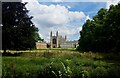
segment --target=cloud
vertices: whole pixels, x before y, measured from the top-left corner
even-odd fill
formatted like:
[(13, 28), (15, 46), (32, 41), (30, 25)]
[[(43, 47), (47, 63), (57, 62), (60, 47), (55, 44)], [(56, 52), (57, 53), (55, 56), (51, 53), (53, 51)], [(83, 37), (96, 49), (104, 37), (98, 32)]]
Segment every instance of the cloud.
[(72, 8), (70, 7), (72, 6), (67, 6), (68, 9)]
[[(40, 2), (107, 2), (109, 0), (37, 0)], [(21, 1), (28, 2), (35, 2), (35, 0), (23, 0)], [(1, 0), (5, 2), (7, 1), (8, 2), (12, 0)], [(14, 2), (15, 2), (15, 0), (11, 1)]]
[(22, 2), (39, 2), (36, 0), (22, 0)]
[(39, 0), (37, 1), (44, 2), (106, 2), (108, 0)]
[(87, 15), (85, 21), (89, 19), (89, 20), (93, 20), (88, 16), (90, 15)]
[(52, 5), (45, 5), (41, 4), (36, 0), (33, 1), (35, 2), (29, 2), (26, 6), (28, 10), (29, 8), (30, 12), (28, 13), (34, 17), (32, 20), (35, 25), (39, 28), (39, 32), (42, 37), (46, 40), (49, 41), (49, 36), (50, 31), (54, 31), (53, 33), (57, 31), (59, 31), (59, 34), (62, 35), (67, 35), (69, 39), (70, 40), (75, 39), (77, 39), (73, 37), (75, 36), (76, 34), (79, 39), (79, 31), (81, 30), (82, 26), (82, 25), (86, 19), (90, 19), (88, 15), (87, 17), (84, 13), (85, 12), (79, 11), (69, 11), (68, 9), (72, 7), (66, 6), (68, 7), (59, 4), (55, 5), (51, 4)]
[(117, 5), (119, 1), (120, 0), (108, 0), (106, 4), (106, 9), (109, 9), (110, 5)]

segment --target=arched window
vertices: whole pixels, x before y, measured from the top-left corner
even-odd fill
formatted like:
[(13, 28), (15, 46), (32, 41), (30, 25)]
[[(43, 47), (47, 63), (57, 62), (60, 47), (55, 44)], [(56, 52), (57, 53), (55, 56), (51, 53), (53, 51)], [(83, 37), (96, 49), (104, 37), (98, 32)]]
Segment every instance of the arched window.
[(56, 39), (53, 39), (53, 44), (56, 44)]

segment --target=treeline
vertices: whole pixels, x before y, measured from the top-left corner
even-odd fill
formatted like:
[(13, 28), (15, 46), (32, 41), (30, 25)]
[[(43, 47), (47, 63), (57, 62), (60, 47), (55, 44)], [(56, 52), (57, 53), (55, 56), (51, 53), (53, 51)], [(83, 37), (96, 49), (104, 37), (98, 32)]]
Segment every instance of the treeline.
[(85, 51), (101, 52), (120, 52), (120, 3), (116, 4), (118, 5), (111, 5), (109, 9), (105, 9), (103, 8), (98, 11), (97, 15), (94, 16), (92, 20), (87, 20), (84, 24), (81, 31), (80, 32), (80, 36), (81, 36), (79, 40), (79, 45), (78, 50)]

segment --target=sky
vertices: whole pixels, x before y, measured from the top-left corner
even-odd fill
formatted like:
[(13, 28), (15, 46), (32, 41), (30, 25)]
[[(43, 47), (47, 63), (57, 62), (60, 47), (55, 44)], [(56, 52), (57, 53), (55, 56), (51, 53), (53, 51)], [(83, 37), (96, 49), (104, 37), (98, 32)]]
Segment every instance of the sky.
[(80, 37), (80, 33), (79, 33), (82, 29), (82, 27), (86, 20), (89, 19), (91, 20), (93, 16), (95, 16), (100, 9), (103, 8), (109, 9), (109, 6), (112, 4), (118, 4), (116, 3), (120, 0), (105, 0), (100, 2), (97, 0), (80, 0), (82, 1), (76, 0), (75, 1), (69, 0), (64, 0), (66, 1), (60, 0), (48, 0), (50, 1), (44, 0), (25, 0), (22, 2), (28, 2), (28, 5), (27, 3), (26, 7), (29, 11), (29, 15), (35, 17), (32, 20), (36, 27), (38, 27), (40, 36), (46, 41), (49, 42), (50, 40), (50, 33), (52, 30), (54, 36), (57, 30), (60, 36), (65, 36), (65, 35), (67, 36), (67, 40), (78, 40)]

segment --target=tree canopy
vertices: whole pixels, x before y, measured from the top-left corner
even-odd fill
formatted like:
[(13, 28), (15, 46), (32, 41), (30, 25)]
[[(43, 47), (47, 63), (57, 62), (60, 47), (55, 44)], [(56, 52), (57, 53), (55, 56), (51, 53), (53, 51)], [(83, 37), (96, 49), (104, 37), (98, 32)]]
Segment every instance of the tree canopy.
[(87, 20), (84, 24), (81, 31), (80, 32), (81, 37), (80, 37), (79, 41), (79, 45), (78, 50), (85, 51), (101, 52), (119, 52), (120, 50), (120, 33), (119, 35), (120, 31), (120, 3), (117, 4), (119, 5), (111, 5), (109, 9), (105, 9), (103, 8), (98, 11), (97, 15), (94, 16), (92, 20)]
[(33, 17), (29, 15), (28, 14), (29, 10), (27, 10), (25, 6), (28, 3), (14, 2), (3, 2), (2, 5), (2, 25), (3, 23), (2, 32), (2, 44), (3, 50), (9, 49), (12, 50), (10, 49), (18, 50), (22, 50), (35, 48), (35, 43), (38, 39), (42, 39), (39, 36), (38, 32), (38, 28), (36, 28), (34, 24), (33, 24), (31, 20)]

